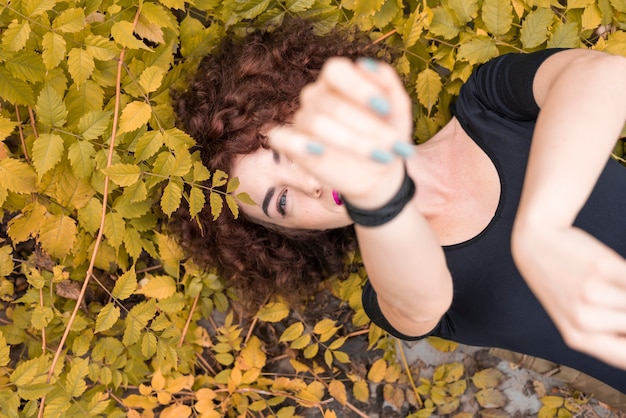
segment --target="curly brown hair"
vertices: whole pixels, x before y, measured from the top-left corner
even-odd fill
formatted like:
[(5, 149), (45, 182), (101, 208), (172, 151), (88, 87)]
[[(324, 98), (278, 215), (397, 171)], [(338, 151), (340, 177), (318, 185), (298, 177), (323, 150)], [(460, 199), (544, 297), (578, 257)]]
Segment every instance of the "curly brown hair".
[[(229, 173), (236, 155), (252, 153), (261, 147), (267, 148), (267, 142), (262, 132), (265, 127), (289, 122), (297, 108), (301, 89), (316, 79), (325, 61), (332, 56), (357, 57), (379, 57), (384, 54), (382, 48), (373, 44), (366, 35), (353, 31), (337, 29), (324, 36), (315, 35), (312, 23), (294, 19), (273, 30), (265, 29), (252, 30), (242, 39), (232, 34), (226, 36), (216, 51), (203, 59), (186, 91), (173, 92), (174, 106), (180, 126), (195, 139), (203, 162), (211, 172), (219, 169)], [(356, 247), (353, 228), (311, 232), (277, 230), (251, 222), (244, 214), (236, 219), (225, 209), (214, 222), (208, 206), (199, 214), (197, 222), (190, 220), (189, 211), (183, 206), (171, 220), (171, 227), (183, 247), (196, 263), (205, 267), (213, 267), (236, 288), (249, 308), (256, 308), (272, 293), (276, 292), (292, 302), (309, 293), (319, 282), (333, 274), (341, 274), (345, 269), (345, 254)]]

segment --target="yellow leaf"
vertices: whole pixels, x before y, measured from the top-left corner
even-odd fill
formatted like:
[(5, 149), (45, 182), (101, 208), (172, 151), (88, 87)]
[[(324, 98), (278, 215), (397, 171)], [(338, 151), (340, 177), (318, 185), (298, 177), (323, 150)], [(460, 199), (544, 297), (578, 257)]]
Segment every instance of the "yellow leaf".
[(537, 47), (546, 41), (548, 37), (550, 27), (554, 18), (554, 15), (550, 8), (538, 8), (537, 9), (529, 13), (523, 21), (520, 33), (520, 40), (524, 48), (529, 49)]
[(469, 41), (465, 42), (458, 48), (457, 59), (461, 61), (466, 61), (473, 65), (482, 64), (497, 56), (499, 52), (493, 39), (488, 37), (483, 37), (477, 36), (471, 38)]
[(39, 240), (43, 249), (52, 256), (61, 257), (68, 255), (74, 246), (77, 236), (77, 232), (76, 222), (68, 216), (62, 215), (52, 215), (42, 223), (39, 234)]
[(496, 388), (504, 376), (498, 369), (494, 368), (489, 368), (480, 371), (474, 374), (472, 381), (479, 389)]
[(600, 10), (596, 4), (592, 3), (584, 9), (581, 19), (582, 30), (591, 29), (596, 29), (602, 22), (602, 16)]
[(385, 375), (387, 367), (386, 360), (380, 358), (374, 362), (371, 367), (367, 375), (368, 380), (372, 382), (377, 383), (382, 381)]
[(103, 174), (107, 176), (116, 184), (123, 187), (130, 186), (136, 183), (139, 179), (141, 175), (141, 169), (137, 165), (131, 164), (118, 163), (102, 169)]
[(331, 319), (326, 318), (322, 320), (317, 323), (316, 324), (313, 330), (314, 333), (319, 334), (323, 334), (333, 330), (334, 326), (335, 328), (336, 321)]
[(449, 0), (448, 4), (455, 14), (461, 24), (464, 24), (472, 20), (476, 17), (478, 10), (478, 0)]
[(52, 27), (59, 32), (71, 33), (75, 33), (80, 31), (85, 28), (86, 24), (85, 14), (83, 8), (71, 8), (66, 10), (65, 10), (59, 15), (54, 20)]
[(81, 48), (74, 48), (69, 51), (68, 55), (67, 64), (68, 70), (72, 78), (77, 85), (82, 85), (91, 75), (95, 68), (94, 60), (88, 51)]
[(296, 338), (291, 342), (290, 347), (294, 349), (301, 349), (305, 347), (307, 347), (311, 340), (311, 335), (309, 334), (304, 334)]
[(155, 92), (161, 85), (163, 78), (164, 74), (164, 70), (160, 67), (156, 66), (150, 66), (143, 71), (139, 78), (139, 84), (145, 93)]
[(148, 103), (138, 101), (134, 101), (126, 105), (121, 114), (119, 125), (119, 132), (117, 133), (131, 132), (148, 123), (152, 113), (152, 109)]
[(354, 383), (353, 388), (353, 394), (355, 398), (359, 401), (364, 403), (369, 401), (369, 386), (367, 380), (359, 380)]
[[(200, 188), (196, 186), (192, 186), (190, 190), (189, 197), (189, 213), (192, 218), (196, 216), (203, 209), (206, 202), (204, 191)], [(228, 198), (232, 196), (227, 195), (227, 203), (229, 203)]]
[(458, 347), (458, 343), (437, 337), (428, 337), (427, 340), (433, 347), (442, 352), (451, 352), (455, 351)]
[(545, 396), (540, 399), (543, 405), (544, 405), (551, 408), (557, 408), (563, 406), (564, 402), (564, 398), (557, 396)]
[(218, 218), (222, 210), (223, 205), (223, 201), (222, 200), (221, 195), (215, 192), (211, 192), (209, 196), (209, 200), (211, 211), (212, 216), (214, 221)]
[(122, 274), (117, 280), (111, 294), (115, 298), (119, 300), (124, 300), (131, 296), (137, 287), (137, 280), (134, 266), (132, 266), (131, 269)]
[(171, 276), (160, 275), (151, 277), (145, 285), (136, 291), (136, 293), (143, 294), (148, 297), (156, 298), (160, 300), (172, 296), (176, 291), (176, 284)]
[(329, 394), (335, 398), (340, 404), (345, 405), (347, 400), (347, 395), (345, 385), (341, 381), (337, 380), (332, 380), (328, 387)]
[(475, 396), (479, 404), (484, 408), (500, 408), (506, 405), (507, 401), (506, 397), (503, 393), (498, 390), (494, 389), (483, 389), (475, 394)]
[(63, 59), (66, 53), (66, 43), (64, 38), (57, 33), (51, 32), (44, 33), (42, 40), (42, 45), (43, 49), (42, 54), (42, 58), (46, 69), (51, 70), (57, 66)]
[(11, 51), (15, 52), (24, 48), (31, 32), (30, 26), (27, 20), (20, 22), (14, 20), (9, 24), (7, 29), (3, 30), (2, 37), (2, 45), (4, 50), (8, 52)]
[(423, 106), (427, 108), (429, 113), (434, 105), (437, 103), (442, 87), (441, 77), (432, 69), (428, 68), (419, 74), (416, 81), (416, 90), (418, 97), (418, 99)]
[(189, 406), (182, 404), (175, 404), (165, 408), (160, 414), (160, 418), (186, 418), (192, 416), (192, 410)]
[(252, 336), (246, 345), (241, 351), (241, 357), (245, 363), (244, 363), (241, 370), (247, 370), (253, 368), (262, 369), (266, 364), (266, 354), (263, 352), (262, 347), (261, 340), (255, 336)]
[(111, 28), (111, 34), (117, 43), (123, 47), (131, 49), (144, 49), (148, 51), (152, 50), (142, 42), (134, 37), (133, 32), (133, 24), (128, 21), (117, 21)]
[(151, 381), (151, 385), (154, 390), (157, 391), (163, 390), (165, 386), (165, 379), (160, 369), (157, 369), (153, 374)]
[[(304, 348), (303, 352), (303, 356), (308, 359), (314, 358), (318, 353), (319, 351), (319, 344), (317, 343), (313, 343), (315, 344), (308, 345)], [(310, 339), (310, 335), (306, 333), (306, 337), (304, 336), (300, 337), (303, 338)]]
[(96, 321), (94, 332), (95, 333), (106, 331), (108, 330), (116, 323), (120, 316), (120, 312), (119, 308), (115, 306), (114, 302), (110, 302), (102, 308), (98, 314)]
[(281, 321), (286, 318), (289, 314), (289, 306), (285, 303), (281, 301), (271, 302), (262, 307), (257, 313), (256, 316), (259, 319), (266, 322), (277, 322)]
[(59, 127), (64, 125), (66, 121), (68, 113), (64, 102), (61, 97), (53, 87), (48, 83), (46, 83), (41, 91), (37, 101), (36, 109), (39, 122), (49, 126)]
[(482, 13), (482, 18), (488, 31), (495, 36), (500, 36), (505, 34), (510, 30), (513, 20), (511, 0), (485, 0), (483, 4)]
[(215, 188), (223, 185), (227, 183), (228, 175), (224, 172), (223, 171), (218, 169), (213, 174), (212, 183), (211, 187)]
[(160, 202), (163, 213), (168, 216), (177, 210), (180, 205), (181, 200), (183, 191), (180, 185), (175, 181), (169, 181), (163, 191)]
[(279, 337), (279, 342), (288, 342), (292, 341), (301, 336), (304, 330), (304, 326), (302, 322), (296, 322), (288, 327), (282, 334), (280, 338)]
[(429, 29), (431, 33), (449, 40), (454, 38), (460, 33), (460, 28), (455, 18), (447, 8), (441, 6), (433, 9), (433, 17)]

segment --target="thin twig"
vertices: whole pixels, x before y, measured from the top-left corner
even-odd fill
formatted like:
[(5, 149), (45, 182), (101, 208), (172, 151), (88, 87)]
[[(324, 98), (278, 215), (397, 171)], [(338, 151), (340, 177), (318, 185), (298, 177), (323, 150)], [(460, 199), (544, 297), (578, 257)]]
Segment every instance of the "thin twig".
[(419, 408), (423, 408), (423, 403), (418, 392), (409, 367), (406, 358), (402, 344), (397, 338), (396, 342), (401, 355), (403, 366), (405, 369), (406, 374), (408, 378), (412, 389), (415, 395)]
[[(46, 338), (45, 325), (42, 329), (41, 333), (42, 337), (42, 353), (46, 353), (47, 350), (46, 345)], [(43, 292), (43, 288), (39, 288), (39, 292), (40, 305), (43, 309), (44, 305)]]
[(30, 165), (30, 158), (27, 149), (24, 136), (22, 124), (21, 126), (21, 118), (19, 112), (19, 108), (17, 104), (15, 106), (16, 117), (18, 124), (19, 122), (18, 129), (23, 153), (26, 160)]
[[(104, 225), (108, 199), (109, 177), (105, 176), (104, 182), (101, 220), (91, 259), (90, 264), (86, 273), (84, 282), (74, 308), (68, 322), (48, 372), (46, 382), (49, 384), (63, 349), (65, 342), (82, 303), (95, 266), (96, 257), (103, 237)], [(112, 165), (115, 142), (119, 117), (119, 113), (121, 98), (121, 77), (126, 49), (127, 48), (123, 48), (120, 54), (117, 71), (116, 88), (113, 123), (106, 167), (110, 167)], [(46, 396), (44, 395), (41, 400), (39, 411), (38, 418), (42, 418), (44, 410)], [(138, 21), (140, 13), (140, 9), (138, 9), (134, 17), (133, 28), (134, 29)]]
[(181, 336), (177, 346), (179, 348), (181, 348), (192, 319), (192, 317), (195, 311), (196, 306), (200, 296), (200, 291), (195, 298), (194, 300), (191, 308), (186, 322), (181, 334)]

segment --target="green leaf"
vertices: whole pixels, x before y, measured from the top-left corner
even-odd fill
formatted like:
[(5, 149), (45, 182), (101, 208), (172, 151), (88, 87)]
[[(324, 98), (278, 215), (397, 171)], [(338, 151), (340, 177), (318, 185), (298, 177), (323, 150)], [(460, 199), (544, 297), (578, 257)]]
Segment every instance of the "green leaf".
[(94, 332), (95, 333), (103, 332), (109, 330), (116, 322), (120, 316), (120, 311), (113, 301), (101, 308), (96, 319), (96, 322)]
[(457, 59), (461, 61), (468, 61), (470, 64), (475, 65), (483, 63), (497, 56), (498, 56), (498, 50), (494, 40), (492, 38), (476, 36), (472, 38), (467, 42), (463, 43), (459, 48), (457, 54)]
[(73, 359), (71, 363), (72, 364), (70, 370), (67, 374), (65, 385), (65, 389), (66, 393), (75, 398), (79, 397), (86, 391), (87, 387), (86, 383), (84, 379), (89, 373), (89, 359), (77, 357)]
[(66, 50), (66, 40), (60, 35), (53, 32), (48, 32), (43, 35), (42, 43), (43, 49), (42, 54), (42, 58), (46, 69), (50, 70), (56, 67), (65, 58)]
[(145, 295), (147, 297), (155, 298), (161, 300), (169, 297), (173, 295), (176, 291), (176, 283), (172, 277), (163, 275), (157, 276), (152, 276), (145, 285), (137, 290), (136, 293)]
[(68, 255), (73, 248), (77, 237), (77, 231), (76, 222), (68, 216), (60, 215), (53, 215), (41, 225), (39, 236), (39, 240), (43, 249), (51, 255), (60, 258)]
[(458, 19), (459, 23), (464, 25), (466, 23), (472, 20), (477, 16), (478, 8), (478, 0), (449, 0), (448, 4)]
[(119, 133), (131, 132), (147, 124), (152, 114), (152, 109), (148, 103), (138, 101), (134, 101), (126, 105), (121, 114), (119, 122)]
[(196, 186), (192, 186), (190, 190), (189, 197), (189, 213), (192, 218), (196, 216), (203, 208), (206, 202), (204, 191), (200, 188)]
[(45, 80), (47, 71), (42, 59), (42, 56), (31, 51), (24, 50), (14, 54), (7, 54), (4, 63), (7, 69), (17, 78), (32, 83), (41, 82)]
[(511, 28), (513, 17), (511, 0), (484, 0), (482, 11), (482, 18), (487, 28), (487, 30), (495, 36), (500, 36), (506, 34)]
[(174, 181), (169, 181), (165, 188), (164, 188), (160, 203), (163, 213), (168, 216), (177, 210), (180, 204), (182, 197), (182, 189), (178, 183)]
[(63, 126), (65, 124), (68, 113), (65, 104), (62, 99), (53, 87), (48, 83), (46, 83), (41, 91), (37, 101), (36, 109), (39, 122), (45, 125), (57, 127)]
[(434, 105), (437, 103), (442, 87), (441, 77), (432, 69), (428, 68), (419, 74), (416, 81), (416, 90), (419, 102), (425, 107), (427, 108), (429, 113)]
[(217, 220), (221, 212), (223, 207), (223, 203), (221, 195), (217, 193), (213, 192), (211, 192), (209, 196), (209, 200), (211, 211), (212, 217), (213, 215), (213, 220)]
[(133, 26), (131, 22), (127, 21), (117, 21), (111, 28), (111, 34), (117, 43), (121, 46), (130, 49), (142, 49), (150, 51), (152, 50), (142, 42), (133, 36)]
[(69, 73), (76, 84), (81, 85), (90, 77), (95, 67), (94, 59), (87, 51), (81, 48), (74, 48), (69, 51), (67, 63)]
[(99, 138), (105, 131), (111, 121), (112, 112), (99, 110), (101, 111), (90, 111), (80, 118), (78, 125), (78, 129), (83, 138), (90, 140)]
[(2, 46), (5, 51), (18, 51), (24, 48), (31, 32), (31, 29), (28, 21), (19, 22), (16, 19), (9, 24), (8, 28), (3, 31), (2, 36)]
[(15, 193), (34, 193), (36, 190), (36, 175), (31, 166), (21, 161), (10, 158), (7, 158), (0, 160), (0, 186)]
[(131, 296), (135, 291), (137, 287), (137, 279), (135, 269), (133, 266), (131, 269), (124, 273), (118, 278), (114, 287), (112, 291), (112, 296), (119, 300), (124, 300)]
[(33, 90), (29, 84), (16, 78), (6, 69), (0, 65), (0, 79), (3, 81), (0, 84), (0, 98), (1, 98), (15, 104), (19, 104), (32, 107), (35, 105)]
[(522, 24), (522, 27), (520, 33), (520, 40), (524, 48), (529, 49), (534, 48), (542, 44), (548, 39), (549, 29), (553, 21), (554, 15), (550, 9), (544, 8), (538, 8), (528, 14)]
[(164, 75), (164, 69), (157, 66), (150, 66), (143, 71), (139, 78), (139, 86), (143, 89), (145, 93), (150, 93), (156, 91), (161, 85)]
[(79, 32), (85, 28), (86, 24), (85, 14), (83, 8), (71, 8), (62, 12), (53, 22), (52, 26), (57, 32), (74, 33)]
[(64, 152), (64, 141), (58, 134), (50, 134), (44, 133), (34, 140), (32, 152), (32, 162), (40, 177), (53, 168), (60, 162)]
[(142, 174), (141, 169), (139, 166), (131, 164), (118, 163), (102, 169), (102, 173), (107, 176), (116, 184), (122, 187), (130, 186), (138, 182)]

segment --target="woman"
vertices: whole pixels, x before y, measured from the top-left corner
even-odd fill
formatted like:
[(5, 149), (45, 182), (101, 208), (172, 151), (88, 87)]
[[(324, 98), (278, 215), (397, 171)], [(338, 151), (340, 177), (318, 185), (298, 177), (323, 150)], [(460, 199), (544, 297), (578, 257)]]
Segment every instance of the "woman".
[(224, 213), (216, 223), (202, 222), (202, 229), (179, 221), (180, 238), (198, 260), (217, 264), (223, 274), (254, 293), (266, 288), (266, 277), (276, 277), (274, 287), (289, 295), (301, 280), (319, 280), (342, 265), (342, 256), (350, 247), (352, 226), (370, 281), (363, 293), (364, 306), (373, 321), (394, 335), (408, 340), (435, 335), (471, 345), (499, 347), (551, 360), (581, 370), (626, 394), (626, 262), (626, 235), (615, 226), (624, 224), (619, 212), (626, 202), (626, 175), (616, 163), (607, 160), (626, 118), (626, 59), (584, 50), (548, 50), (529, 55), (507, 55), (484, 65), (468, 80), (455, 104), (451, 121), (427, 143), (412, 146), (411, 102), (392, 68), (371, 59), (349, 59), (373, 52), (360, 39), (349, 43), (338, 34), (316, 39), (303, 24), (271, 33), (256, 32), (241, 43), (227, 42), (216, 55), (205, 58), (188, 90), (177, 99), (177, 110), (184, 127), (196, 139), (209, 170), (222, 169), (239, 178), (241, 187), (258, 205), (241, 207), (245, 219), (235, 220)]

